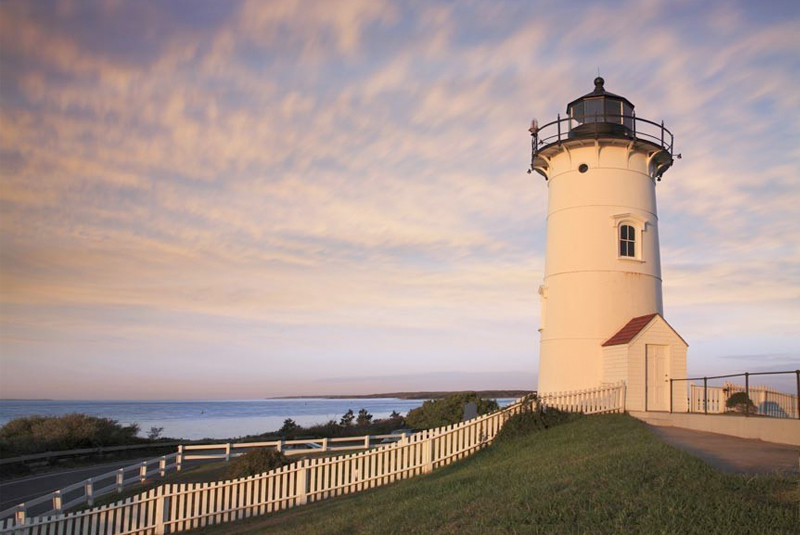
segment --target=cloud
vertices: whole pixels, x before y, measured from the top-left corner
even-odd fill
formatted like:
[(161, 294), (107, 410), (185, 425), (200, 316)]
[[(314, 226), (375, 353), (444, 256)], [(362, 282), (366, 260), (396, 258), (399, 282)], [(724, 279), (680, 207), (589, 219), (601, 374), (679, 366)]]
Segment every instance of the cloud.
[(230, 339), (241, 345), (237, 359), (260, 362), (262, 332), (277, 349), (263, 363), (303, 355), (323, 375), (336, 359), (377, 369), (381, 362), (344, 347), (368, 348), (373, 355), (395, 355), (400, 344), (421, 368), (436, 353), (450, 370), (456, 354), (468, 354), (472, 366), (494, 346), (502, 369), (536, 368), (539, 281), (543, 267), (546, 183), (525, 173), (531, 145), (525, 130), (532, 115), (547, 123), (572, 99), (588, 91), (599, 66), (610, 90), (630, 97), (642, 117), (668, 123), (683, 155), (658, 186), (666, 304), (674, 324), (703, 342), (745, 328), (757, 333), (747, 347), (793, 329), (800, 277), (796, 268), (800, 247), (793, 216), (799, 201), (797, 123), (786, 120), (797, 108), (796, 12), (755, 14), (747, 3), (700, 5), (627, 1), (612, 7), (581, 3), (546, 11), (518, 3), (471, 4), (456, 10), (446, 3), (309, 2), (299, 1), (168, 4), (35, 4), (8, 1), (0, 5), (0, 93), (0, 298), (4, 308), (2, 339), (13, 344), (13, 368), (25, 367), (25, 352), (69, 340), (71, 359), (97, 331), (118, 333), (120, 340), (96, 343), (130, 355), (159, 338), (182, 360), (204, 345), (223, 352)]

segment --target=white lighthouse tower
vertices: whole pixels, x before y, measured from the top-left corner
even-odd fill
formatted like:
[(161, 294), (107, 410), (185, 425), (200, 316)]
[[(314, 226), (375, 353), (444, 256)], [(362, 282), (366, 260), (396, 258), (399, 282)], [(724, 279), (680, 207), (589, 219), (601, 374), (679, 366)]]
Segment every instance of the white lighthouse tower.
[(603, 78), (597, 77), (593, 91), (567, 104), (567, 115), (540, 127), (534, 122), (530, 130), (533, 138), (531, 170), (544, 175), (548, 188), (547, 237), (544, 282), (540, 288), (541, 302), (539, 389), (542, 393), (585, 389), (622, 381), (627, 384), (629, 409), (668, 410), (670, 377), (685, 377), (686, 344), (663, 318), (662, 288), (655, 186), (673, 162), (673, 136), (662, 124), (635, 116), (634, 105), (624, 97), (605, 91)]

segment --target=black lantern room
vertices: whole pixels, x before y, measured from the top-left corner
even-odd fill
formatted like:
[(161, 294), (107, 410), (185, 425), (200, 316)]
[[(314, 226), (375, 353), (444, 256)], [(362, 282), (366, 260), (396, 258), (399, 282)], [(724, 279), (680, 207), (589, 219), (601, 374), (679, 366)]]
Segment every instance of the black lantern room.
[(567, 104), (567, 114), (573, 125), (570, 132), (569, 137), (580, 137), (586, 135), (604, 135), (633, 136), (634, 110), (634, 105), (624, 97), (605, 91), (603, 77), (597, 77), (594, 81), (595, 87), (593, 91)]

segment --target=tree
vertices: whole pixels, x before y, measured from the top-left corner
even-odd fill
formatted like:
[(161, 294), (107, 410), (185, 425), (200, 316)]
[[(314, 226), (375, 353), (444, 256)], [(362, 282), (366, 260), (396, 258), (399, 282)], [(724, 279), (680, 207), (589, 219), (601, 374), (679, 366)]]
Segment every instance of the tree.
[(345, 426), (351, 426), (355, 417), (354, 413), (352, 409), (349, 409), (342, 417), (340, 421), (340, 425)]
[(147, 437), (150, 440), (156, 440), (161, 437), (160, 436), (164, 429), (164, 427), (158, 427), (152, 426), (148, 432)]
[(286, 434), (293, 434), (299, 427), (297, 423), (291, 418), (287, 418), (283, 423), (283, 426), (279, 429), (279, 433)]
[(402, 415), (397, 411), (395, 410), (394, 409), (390, 415), (390, 419), (392, 419), (394, 420), (402, 418)]
[(362, 426), (366, 426), (370, 424), (372, 420), (373, 415), (369, 413), (366, 409), (362, 408), (359, 412), (356, 421), (357, 425)]

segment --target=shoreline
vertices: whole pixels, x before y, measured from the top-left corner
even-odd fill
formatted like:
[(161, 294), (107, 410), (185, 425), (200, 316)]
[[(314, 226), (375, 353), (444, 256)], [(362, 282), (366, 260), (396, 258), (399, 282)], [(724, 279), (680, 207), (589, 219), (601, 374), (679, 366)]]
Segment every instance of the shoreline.
[(510, 389), (508, 390), (473, 390), (439, 391), (399, 392), (352, 395), (310, 395), (280, 396), (265, 398), (268, 399), (305, 399), (309, 398), (322, 399), (401, 399), (405, 400), (434, 399), (440, 399), (454, 394), (471, 393), (477, 393), (480, 397), (491, 398), (518, 398), (536, 392), (535, 390), (518, 390)]

